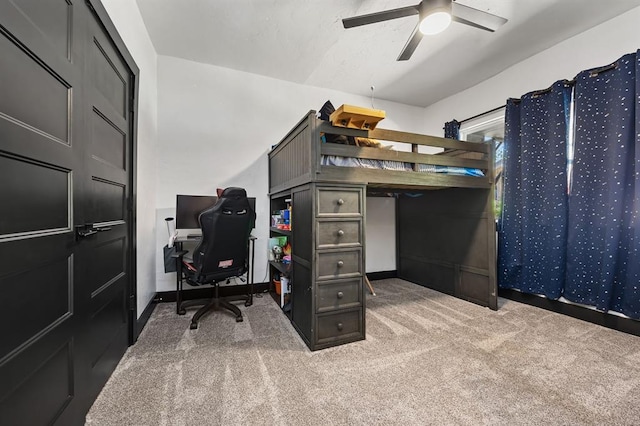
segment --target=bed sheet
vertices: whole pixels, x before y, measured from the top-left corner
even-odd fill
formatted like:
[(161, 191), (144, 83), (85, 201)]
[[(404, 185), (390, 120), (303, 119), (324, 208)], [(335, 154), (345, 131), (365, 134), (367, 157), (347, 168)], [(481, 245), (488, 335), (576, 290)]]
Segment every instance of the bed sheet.
[[(398, 161), (386, 160), (363, 159), (351, 157), (345, 157), (329, 155), (322, 155), (321, 161), (321, 165), (327, 166), (350, 167), (388, 170), (405, 171), (413, 171), (412, 164)], [(451, 175), (482, 177), (486, 176), (481, 169), (459, 167), (432, 165), (422, 164), (418, 164), (418, 171), (426, 173), (439, 173)]]

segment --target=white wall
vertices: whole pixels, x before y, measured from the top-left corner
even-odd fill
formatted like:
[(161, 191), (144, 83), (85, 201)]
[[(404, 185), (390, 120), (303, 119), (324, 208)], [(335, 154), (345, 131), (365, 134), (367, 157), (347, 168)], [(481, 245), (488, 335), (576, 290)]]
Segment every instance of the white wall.
[(505, 104), (507, 98), (518, 98), (530, 91), (547, 88), (554, 82), (561, 79), (573, 79), (580, 71), (609, 64), (625, 54), (634, 52), (640, 48), (640, 32), (637, 28), (640, 21), (640, 7), (639, 7), (558, 44), (509, 68), (488, 80), (439, 102), (425, 109), (425, 127), (421, 130), (428, 134), (442, 135), (444, 123), (453, 119), (462, 120)]
[[(175, 207), (175, 194), (215, 194), (216, 187), (237, 186), (246, 188), (249, 195), (256, 197), (257, 227), (253, 234), (257, 236), (255, 275), (256, 282), (266, 281), (268, 224), (269, 217), (267, 153), (310, 109), (317, 110), (329, 99), (337, 107), (343, 103), (370, 106), (369, 98), (284, 81), (161, 55), (158, 59), (158, 159), (159, 169), (157, 193), (157, 291), (169, 291), (175, 289), (174, 274), (164, 274), (160, 250), (167, 236), (163, 218), (170, 214)], [(375, 107), (386, 111), (385, 128), (418, 132), (422, 127), (423, 109), (391, 102), (375, 101)], [(380, 264), (389, 264), (388, 257), (395, 257), (395, 250), (389, 251), (387, 247), (374, 247), (367, 251), (368, 270)], [(393, 221), (393, 210), (388, 203), (379, 203), (385, 210), (374, 216), (378, 219), (387, 214), (389, 223)], [(367, 223), (369, 230), (378, 228)]]
[(101, 0), (115, 26), (140, 70), (140, 84), (138, 98), (137, 161), (137, 228), (136, 232), (137, 292), (137, 312), (138, 318), (156, 293), (156, 238), (155, 234), (156, 218), (156, 193), (157, 113), (158, 107), (157, 84), (157, 55), (149, 37), (136, 3), (130, 0)]
[(367, 197), (366, 208), (366, 222), (365, 226), (366, 234), (366, 272), (389, 271), (396, 271), (396, 260), (395, 205), (396, 199), (388, 197)]

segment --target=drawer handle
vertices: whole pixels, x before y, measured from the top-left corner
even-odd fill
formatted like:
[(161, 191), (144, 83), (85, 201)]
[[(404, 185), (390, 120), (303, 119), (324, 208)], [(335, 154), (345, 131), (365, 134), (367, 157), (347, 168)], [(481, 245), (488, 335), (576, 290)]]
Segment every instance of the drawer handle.
[(339, 205), (343, 205), (344, 204), (344, 200), (340, 198), (340, 199), (337, 200), (337, 204)]
[(343, 325), (340, 321), (338, 324), (337, 322), (337, 329), (338, 331), (342, 331), (343, 329)]
[(344, 235), (344, 231), (340, 229), (340, 230), (337, 231), (337, 235), (340, 237), (342, 237)]
[(342, 299), (344, 295), (342, 291), (339, 291), (337, 294), (337, 298), (340, 299)]
[(344, 262), (341, 260), (337, 262), (337, 266), (340, 268), (344, 266)]

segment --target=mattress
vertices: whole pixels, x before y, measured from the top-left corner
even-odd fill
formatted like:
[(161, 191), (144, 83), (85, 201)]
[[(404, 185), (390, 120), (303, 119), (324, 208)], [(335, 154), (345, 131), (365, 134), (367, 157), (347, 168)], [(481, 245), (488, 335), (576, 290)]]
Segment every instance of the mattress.
[[(413, 171), (413, 167), (412, 163), (388, 160), (363, 159), (351, 157), (345, 157), (329, 155), (322, 155), (321, 161), (321, 165), (326, 166), (351, 167), (388, 170), (405, 171)], [(426, 173), (438, 173), (452, 175), (480, 177), (486, 176), (481, 169), (473, 168), (418, 164), (418, 171)]]

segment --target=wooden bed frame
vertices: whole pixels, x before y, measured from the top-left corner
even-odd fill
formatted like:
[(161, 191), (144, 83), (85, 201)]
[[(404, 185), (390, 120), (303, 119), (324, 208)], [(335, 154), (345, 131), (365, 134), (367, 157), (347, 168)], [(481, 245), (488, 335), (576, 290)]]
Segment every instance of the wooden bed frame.
[[(381, 129), (366, 131), (332, 126), (329, 122), (315, 118), (315, 111), (310, 111), (282, 140), (269, 154), (270, 176), (270, 192), (277, 192), (302, 183), (321, 180), (347, 183), (351, 182), (366, 183), (371, 187), (426, 190), (451, 187), (492, 189), (493, 185), (493, 150), (489, 144), (462, 141), (431, 136)], [(346, 167), (324, 166), (320, 164), (321, 155), (332, 155), (357, 158), (400, 161), (408, 163), (477, 168), (485, 171), (485, 177), (458, 176), (432, 173), (350, 168)], [(323, 133), (362, 137), (404, 143), (411, 145), (412, 152), (389, 150), (328, 143), (322, 143), (320, 136)], [(422, 154), (417, 152), (420, 145), (447, 149), (449, 155), (435, 154)]]
[[(496, 253), (494, 206), (494, 156), (492, 144), (468, 142), (377, 128), (370, 131), (337, 127), (317, 118), (315, 111), (311, 111), (269, 152), (269, 188), (273, 206), (273, 198), (295, 192), (297, 188), (315, 188), (319, 185), (328, 185), (338, 188), (359, 185), (371, 196), (393, 194), (396, 198), (396, 261), (398, 277), (497, 310)], [(414, 171), (421, 164), (476, 168), (484, 170), (484, 177), (463, 176), (424, 172), (369, 169), (321, 165), (321, 155), (332, 155), (365, 159), (394, 160), (412, 164)], [(352, 146), (322, 142), (322, 134), (336, 134), (410, 144), (411, 152)], [(309, 228), (310, 238), (316, 238), (320, 228), (313, 226), (313, 220), (320, 220), (317, 207), (305, 207), (305, 214), (312, 218), (298, 216), (299, 221)], [(444, 148), (443, 153), (433, 155), (418, 153), (419, 145)], [(310, 251), (301, 262), (311, 268), (315, 254)], [(295, 198), (293, 204), (293, 218), (296, 219), (297, 208)], [(362, 263), (365, 250), (363, 228), (362, 233)], [(313, 280), (313, 273), (304, 272), (305, 279)], [(321, 202), (309, 195), (310, 205)], [(321, 247), (311, 241), (308, 246)], [(293, 235), (298, 229), (294, 221)], [(309, 288), (317, 288), (311, 282)]]

